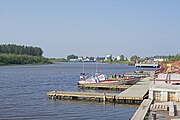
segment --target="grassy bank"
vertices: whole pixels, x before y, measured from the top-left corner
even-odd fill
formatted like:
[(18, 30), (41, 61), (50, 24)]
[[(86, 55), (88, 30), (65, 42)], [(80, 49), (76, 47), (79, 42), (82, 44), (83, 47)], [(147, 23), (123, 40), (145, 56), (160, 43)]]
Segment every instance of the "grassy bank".
[(0, 65), (9, 65), (24, 64), (48, 64), (52, 63), (49, 59), (42, 56), (37, 56), (23, 55), (7, 54), (0, 54)]
[(53, 58), (49, 59), (52, 63), (59, 62), (68, 62), (68, 60), (64, 59), (58, 59)]
[(102, 63), (106, 63), (115, 64), (129, 64), (129, 61), (115, 61), (105, 60), (107, 61), (102, 61)]

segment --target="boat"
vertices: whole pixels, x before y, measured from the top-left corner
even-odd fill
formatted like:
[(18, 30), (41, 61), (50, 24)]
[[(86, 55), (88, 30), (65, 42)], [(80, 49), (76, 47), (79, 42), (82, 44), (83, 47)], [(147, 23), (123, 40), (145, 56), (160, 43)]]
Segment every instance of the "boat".
[(93, 75), (89, 77), (86, 76), (85, 73), (81, 73), (80, 76), (80, 80), (78, 81), (78, 85), (94, 84), (114, 84), (123, 85), (127, 84), (125, 85), (130, 85), (134, 84), (141, 79), (138, 77), (131, 77), (133, 76), (129, 77), (130, 76), (125, 77), (124, 75), (119, 75), (113, 74), (115, 75), (109, 75), (111, 76), (107, 78), (106, 75), (105, 75), (101, 73), (95, 73), (94, 77)]
[(89, 77), (86, 76), (84, 70), (84, 61), (83, 63), (83, 71), (80, 75), (80, 80), (78, 81), (78, 85), (91, 84), (104, 83), (102, 84), (111, 83), (115, 83), (113, 82), (117, 83), (117, 81), (109, 81), (111, 82), (107, 81), (107, 79), (106, 75), (103, 74), (99, 72), (97, 72), (97, 67), (98, 67), (96, 62), (96, 70), (95, 74)]
[(108, 77), (102, 73), (98, 72), (97, 71), (97, 63), (96, 66), (96, 70), (95, 74), (89, 77), (86, 76), (84, 70), (84, 62), (83, 64), (83, 71), (80, 75), (80, 80), (78, 81), (78, 85), (94, 84), (111, 84), (126, 85), (124, 84), (130, 85), (134, 84), (141, 79), (139, 78), (141, 77), (133, 76), (124, 76), (124, 74), (120, 75), (119, 73), (119, 75), (115, 74), (111, 74), (110, 77)]

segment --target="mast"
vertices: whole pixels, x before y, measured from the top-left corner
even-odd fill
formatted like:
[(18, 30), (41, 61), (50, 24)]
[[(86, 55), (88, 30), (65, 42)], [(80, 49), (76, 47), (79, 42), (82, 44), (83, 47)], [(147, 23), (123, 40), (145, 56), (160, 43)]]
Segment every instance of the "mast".
[(84, 60), (83, 62), (83, 72), (81, 73), (85, 73), (84, 66)]
[(96, 63), (96, 73), (98, 73), (98, 69), (97, 71), (98, 67), (97, 62)]

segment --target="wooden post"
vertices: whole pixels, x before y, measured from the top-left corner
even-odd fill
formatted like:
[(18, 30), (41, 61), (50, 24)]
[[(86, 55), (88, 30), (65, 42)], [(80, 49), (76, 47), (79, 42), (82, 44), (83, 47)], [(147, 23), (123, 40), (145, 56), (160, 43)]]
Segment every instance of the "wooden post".
[(152, 119), (152, 120), (156, 120), (156, 116), (157, 112), (156, 111), (152, 111), (151, 115)]
[(52, 97), (52, 99), (56, 99), (56, 95), (55, 93)]
[(116, 100), (116, 96), (113, 96), (113, 102), (117, 101)]
[(106, 93), (104, 93), (103, 100), (105, 103), (106, 101)]
[(175, 109), (174, 104), (171, 100), (169, 103), (169, 116), (175, 116)]

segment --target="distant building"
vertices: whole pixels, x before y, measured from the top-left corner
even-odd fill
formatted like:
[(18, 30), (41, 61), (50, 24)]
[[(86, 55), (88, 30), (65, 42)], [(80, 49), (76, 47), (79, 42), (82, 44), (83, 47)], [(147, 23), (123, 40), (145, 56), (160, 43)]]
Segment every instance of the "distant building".
[(112, 59), (112, 55), (110, 54), (108, 55), (106, 55), (105, 60), (111, 60)]
[(84, 61), (89, 62), (91, 60), (89, 58), (85, 58)]
[(116, 57), (118, 61), (122, 58), (119, 56)]
[(78, 57), (79, 62), (80, 61), (83, 61), (83, 57)]
[(76, 59), (71, 59), (68, 61), (74, 62), (78, 62), (80, 60)]
[(166, 59), (160, 58), (154, 58), (153, 61), (156, 62), (161, 62), (166, 61)]

